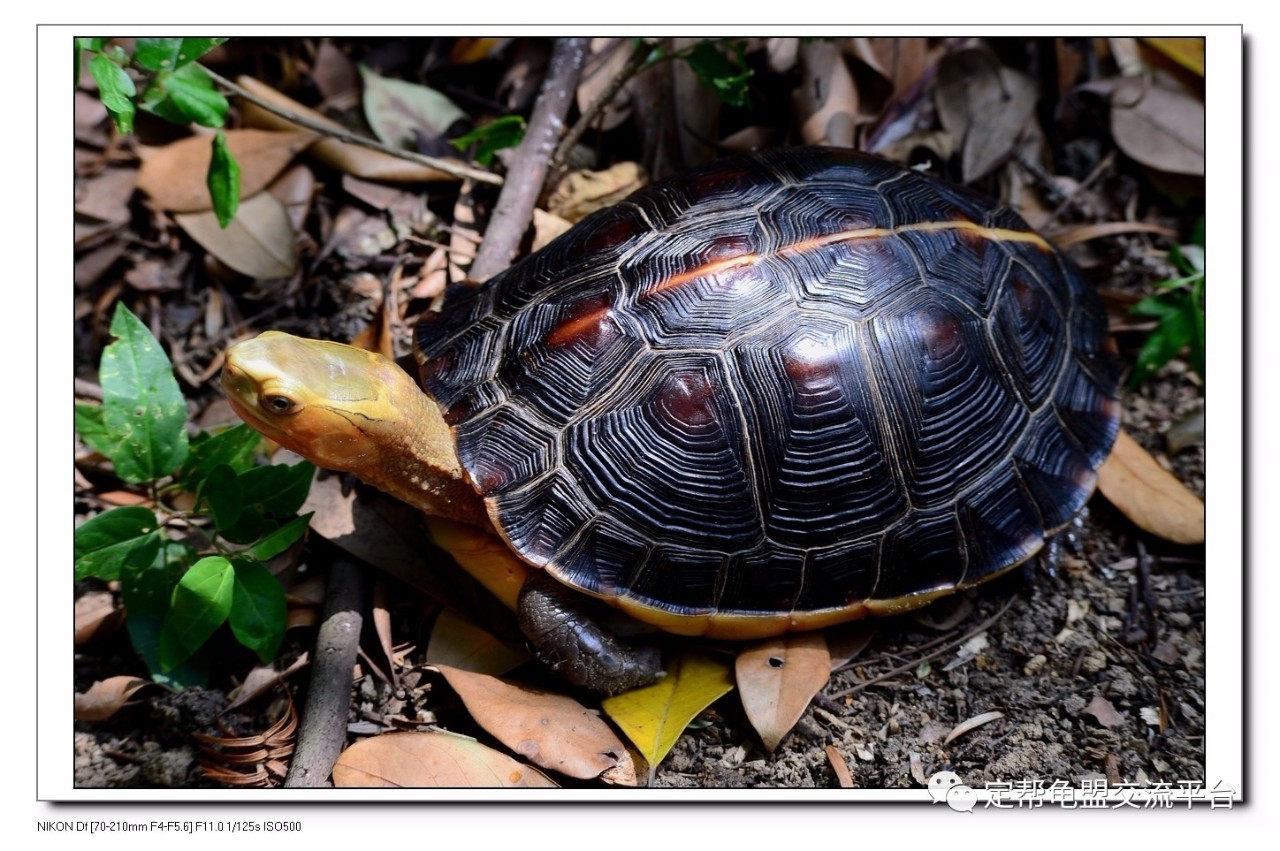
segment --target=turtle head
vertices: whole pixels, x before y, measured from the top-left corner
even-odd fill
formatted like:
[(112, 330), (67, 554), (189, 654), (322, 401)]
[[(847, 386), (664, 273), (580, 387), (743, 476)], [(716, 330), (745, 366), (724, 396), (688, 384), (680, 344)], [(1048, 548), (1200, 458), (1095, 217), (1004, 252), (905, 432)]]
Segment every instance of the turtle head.
[(412, 379), (398, 365), (381, 355), (337, 343), (305, 339), (270, 331), (228, 349), (221, 382), (236, 413), (263, 435), (323, 467), (350, 472), (375, 484), (388, 456), (404, 453), (402, 442), (414, 429), (406, 428), (405, 418), (417, 415), (427, 400)]

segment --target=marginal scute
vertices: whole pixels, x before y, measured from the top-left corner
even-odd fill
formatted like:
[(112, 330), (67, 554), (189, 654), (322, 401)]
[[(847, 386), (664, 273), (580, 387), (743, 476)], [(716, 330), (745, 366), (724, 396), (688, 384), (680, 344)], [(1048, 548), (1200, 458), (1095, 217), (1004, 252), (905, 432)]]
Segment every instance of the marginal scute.
[(997, 575), (1033, 555), (1087, 500), (1118, 428), (1118, 368), (1100, 300), (1073, 267), (1013, 213), (969, 192), (877, 158), (848, 151), (799, 148), (735, 157), (644, 188), (620, 204), (599, 212), (481, 288), (450, 288), (443, 313), (424, 323), (417, 336), (423, 380), (454, 426), (463, 467), (484, 496), (495, 524), (516, 551), (561, 581), (674, 631), (739, 637), (821, 625), (870, 612), (900, 611)]

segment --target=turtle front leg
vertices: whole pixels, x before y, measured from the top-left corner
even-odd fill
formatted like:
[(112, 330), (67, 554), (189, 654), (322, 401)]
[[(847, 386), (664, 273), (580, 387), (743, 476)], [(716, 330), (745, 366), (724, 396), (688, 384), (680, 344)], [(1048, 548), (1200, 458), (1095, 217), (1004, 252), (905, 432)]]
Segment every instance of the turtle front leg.
[(530, 642), (538, 659), (571, 684), (607, 694), (615, 694), (652, 683), (664, 675), (657, 646), (629, 646), (598, 624), (587, 610), (589, 599), (569, 589), (541, 571), (534, 571), (520, 591), (516, 614), (521, 629)]

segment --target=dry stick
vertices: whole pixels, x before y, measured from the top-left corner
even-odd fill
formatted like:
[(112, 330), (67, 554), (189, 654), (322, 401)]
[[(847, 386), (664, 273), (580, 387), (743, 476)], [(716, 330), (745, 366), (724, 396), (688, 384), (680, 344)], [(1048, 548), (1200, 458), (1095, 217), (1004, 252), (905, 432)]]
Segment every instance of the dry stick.
[(366, 609), (368, 597), (367, 579), (363, 567), (348, 559), (339, 556), (332, 564), (327, 584), (323, 618), (317, 637), (306, 702), (302, 714), (297, 745), (284, 785), (293, 788), (318, 788), (326, 786), (345, 741), (354, 669), (362, 626), (362, 614)]
[(992, 616), (958, 638), (935, 651), (921, 656), (914, 660), (899, 666), (849, 688), (829, 695), (833, 699), (847, 696), (858, 692), (870, 686), (917, 666), (921, 663), (936, 657), (960, 645), (994, 625), (1004, 614), (1017, 598), (1012, 595), (1001, 608)]
[(557, 41), (550, 62), (549, 69), (523, 140), (517, 149), (490, 223), (476, 258), (467, 276), (476, 282), (482, 282), (508, 267), (516, 255), (521, 238), (527, 228), (548, 173), (550, 158), (573, 100), (590, 41), (586, 38), (563, 38)]
[(429, 167), (458, 178), (470, 178), (482, 183), (501, 185), (504, 180), (499, 176), (489, 171), (468, 166), (456, 161), (427, 156), (414, 152), (387, 146), (378, 141), (346, 132), (282, 108), (252, 93), (235, 83), (211, 70), (203, 68), (216, 83), (237, 96), (302, 127), (343, 142), (356, 145)]
[(562, 168), (569, 153), (589, 128), (613, 100), (624, 84), (641, 70), (653, 49), (650, 43), (642, 41), (636, 48), (627, 62), (582, 114), (557, 147), (551, 159), (550, 169), (554, 174)]

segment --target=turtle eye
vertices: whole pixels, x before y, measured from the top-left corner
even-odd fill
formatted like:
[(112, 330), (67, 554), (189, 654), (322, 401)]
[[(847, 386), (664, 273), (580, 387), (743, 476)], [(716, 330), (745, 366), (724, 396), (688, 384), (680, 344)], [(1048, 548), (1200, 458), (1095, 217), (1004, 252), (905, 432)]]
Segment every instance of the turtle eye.
[(273, 394), (262, 397), (262, 407), (273, 414), (285, 414), (294, 412), (297, 406), (293, 399), (286, 396)]

